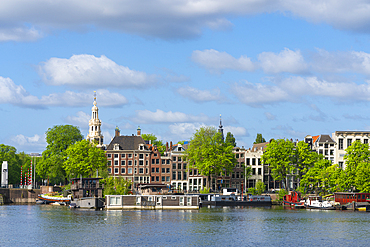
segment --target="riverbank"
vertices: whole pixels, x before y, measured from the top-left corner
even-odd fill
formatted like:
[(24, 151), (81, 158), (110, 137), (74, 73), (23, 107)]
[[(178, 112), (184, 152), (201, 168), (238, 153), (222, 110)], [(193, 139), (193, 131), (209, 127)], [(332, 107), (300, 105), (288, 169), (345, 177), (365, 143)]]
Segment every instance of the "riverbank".
[(9, 188), (0, 188), (0, 193), (2, 196), (3, 200), (3, 204), (18, 203), (36, 203), (37, 197), (41, 193), (41, 189), (29, 189)]

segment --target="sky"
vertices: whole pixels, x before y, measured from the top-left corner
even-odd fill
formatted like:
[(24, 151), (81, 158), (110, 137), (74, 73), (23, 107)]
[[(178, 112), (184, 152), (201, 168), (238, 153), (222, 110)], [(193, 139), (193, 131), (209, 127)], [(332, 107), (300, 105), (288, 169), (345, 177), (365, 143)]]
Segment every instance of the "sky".
[(32, 0), (0, 1), (0, 143), (16, 147), (18, 152), (41, 153), (46, 147), (45, 132), (54, 126), (68, 124), (77, 126), (86, 138), (95, 90), (105, 144), (109, 144), (117, 125), (123, 135), (134, 135), (139, 125), (143, 133), (153, 134), (165, 142), (190, 140), (194, 132), (202, 126), (218, 127), (221, 115), (225, 133), (232, 132), (239, 147), (251, 148), (258, 132), (267, 140), (274, 138), (302, 139), (307, 135), (329, 134), (341, 130), (370, 130), (368, 109), (370, 97), (370, 3), (366, 1), (307, 0), (303, 1), (283, 0), (236, 0), (232, 1), (210, 0), (78, 0)]

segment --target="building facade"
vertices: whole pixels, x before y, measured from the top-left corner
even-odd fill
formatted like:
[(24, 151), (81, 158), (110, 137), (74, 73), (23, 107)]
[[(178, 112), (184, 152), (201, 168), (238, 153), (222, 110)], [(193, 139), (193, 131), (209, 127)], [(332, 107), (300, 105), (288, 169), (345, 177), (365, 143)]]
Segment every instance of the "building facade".
[(97, 147), (102, 147), (104, 139), (102, 134), (101, 131), (101, 122), (99, 118), (98, 112), (99, 110), (97, 106), (96, 97), (96, 92), (94, 92), (94, 100), (92, 110), (91, 118), (89, 121), (89, 132), (86, 138), (88, 140), (91, 142), (92, 142), (96, 143)]

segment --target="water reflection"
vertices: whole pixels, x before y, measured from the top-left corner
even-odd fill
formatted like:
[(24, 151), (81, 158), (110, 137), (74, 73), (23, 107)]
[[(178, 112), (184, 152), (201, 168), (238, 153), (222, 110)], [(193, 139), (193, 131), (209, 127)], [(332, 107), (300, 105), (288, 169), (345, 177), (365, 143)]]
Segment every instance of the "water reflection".
[(282, 207), (262, 208), (234, 208), (230, 207), (218, 208), (202, 208), (198, 210), (172, 210), (154, 211), (148, 210), (110, 211), (71, 210), (66, 207), (41, 205), (0, 206), (0, 241), (1, 245), (29, 246), (36, 245), (91, 245), (95, 246), (102, 245), (114, 246), (131, 245), (162, 245), (166, 246), (179, 245), (221, 245), (274, 246), (299, 245), (308, 246), (320, 244), (324, 244), (329, 246), (353, 244), (358, 245), (367, 245), (370, 239), (369, 231), (370, 214), (366, 213), (346, 211), (290, 210)]

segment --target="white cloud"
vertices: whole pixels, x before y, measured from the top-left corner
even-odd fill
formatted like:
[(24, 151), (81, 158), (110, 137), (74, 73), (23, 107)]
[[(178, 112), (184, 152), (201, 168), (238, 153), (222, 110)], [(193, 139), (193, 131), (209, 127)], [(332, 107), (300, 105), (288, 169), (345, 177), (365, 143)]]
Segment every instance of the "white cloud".
[(68, 116), (66, 117), (66, 121), (70, 124), (79, 126), (81, 128), (87, 128), (89, 123), (89, 121), (91, 118), (91, 116), (85, 112), (81, 111), (80, 111), (76, 113), (76, 116)]
[(212, 90), (200, 90), (189, 86), (187, 87), (178, 88), (177, 91), (180, 95), (184, 97), (199, 103), (202, 102), (211, 102), (209, 101), (223, 102), (227, 99), (222, 95), (219, 88), (216, 88)]
[(30, 137), (20, 134), (17, 135), (12, 137), (11, 137), (9, 141), (11, 145), (16, 147), (18, 149), (16, 150), (21, 150), (27, 153), (34, 152), (36, 152), (41, 153), (44, 149), (46, 146), (45, 136), (41, 136), (36, 134), (35, 135)]
[(196, 123), (177, 123), (175, 124), (169, 125), (169, 127), (168, 127), (171, 134), (172, 134), (180, 139), (190, 140), (190, 139), (196, 131), (198, 129), (203, 126), (205, 126), (204, 124)]
[(241, 57), (237, 59), (225, 52), (221, 52), (211, 49), (210, 50), (198, 51), (200, 50), (193, 51), (191, 58), (196, 63), (204, 67), (212, 72), (216, 72), (217, 73), (227, 69), (243, 71), (253, 71), (255, 67), (253, 63), (249, 58), (245, 56), (241, 56)]
[(266, 112), (264, 113), (267, 119), (270, 120), (276, 120), (276, 116), (269, 112)]
[(186, 114), (181, 112), (173, 112), (171, 111), (167, 112), (157, 109), (156, 112), (152, 112), (148, 110), (137, 110), (136, 112), (136, 116), (132, 118), (135, 122), (142, 123), (175, 123), (196, 122), (205, 122), (209, 121), (209, 117), (203, 114), (196, 116), (190, 114)]
[(269, 73), (275, 74), (285, 72), (298, 74), (306, 72), (307, 68), (307, 64), (305, 63), (304, 59), (299, 50), (295, 51), (286, 48), (278, 54), (271, 52), (262, 52), (258, 57), (259, 62), (260, 60), (260, 65), (264, 71), (264, 72)]
[[(71, 107), (80, 106), (84, 106), (92, 104), (93, 99), (92, 97), (92, 93), (78, 93), (70, 91), (66, 91), (65, 93), (54, 93), (47, 95), (41, 96), (41, 98), (31, 95), (25, 90), (23, 86), (17, 85), (9, 78), (5, 78), (0, 76), (0, 91), (2, 94), (0, 98), (0, 104), (9, 104), (26, 107), (35, 108), (44, 108), (54, 106), (67, 106)], [(114, 107), (121, 106), (128, 103), (128, 100), (123, 96), (117, 93), (112, 93), (107, 90), (97, 90), (97, 100), (99, 106), (112, 106)]]
[[(363, 0), (344, 1), (328, 0), (309, 0), (305, 1), (287, 0), (282, 1), (260, 0), (249, 1), (241, 0), (230, 1), (216, 0), (185, 0), (181, 1), (155, 0), (143, 2), (133, 0), (121, 1), (85, 0), (75, 1), (71, 0), (61, 1), (55, 1), (35, 0), (31, 1), (21, 0), (3, 1), (0, 7), (0, 23), (2, 23), (2, 36), (8, 37), (4, 40), (29, 40), (34, 38), (22, 38), (23, 35), (8, 35), (14, 30), (21, 29), (23, 33), (27, 33), (27, 29), (32, 30), (23, 23), (39, 28), (36, 32), (51, 33), (55, 30), (67, 29), (81, 31), (101, 29), (114, 30), (148, 37), (156, 37), (164, 39), (188, 39), (200, 36), (205, 28), (216, 30), (228, 30), (232, 26), (228, 18), (274, 12), (286, 15), (290, 13), (293, 15), (315, 23), (327, 23), (335, 28), (361, 32), (369, 32), (370, 12), (370, 2)], [(40, 35), (25, 35), (33, 37)]]
[(36, 30), (33, 28), (24, 28), (19, 27), (15, 28), (0, 28), (0, 42), (3, 41), (3, 42), (10, 41), (24, 42), (35, 41), (40, 38), (42, 37), (40, 31)]
[(293, 141), (297, 141), (294, 139), (297, 138), (302, 139), (305, 135), (306, 137), (307, 133), (295, 130), (290, 126), (288, 125), (279, 125), (271, 129), (273, 130), (280, 131), (283, 135), (285, 139), (293, 139)]
[(227, 126), (225, 126), (224, 129), (224, 135), (226, 138), (226, 133), (229, 132), (230, 132), (235, 136), (233, 137), (240, 136), (249, 136), (249, 134), (247, 130), (243, 127)]
[(39, 65), (39, 74), (47, 84), (54, 85), (67, 85), (73, 87), (94, 87), (98, 88), (107, 87), (120, 87), (124, 88), (137, 87), (141, 87), (149, 85), (157, 80), (155, 75), (148, 75), (144, 72), (131, 70), (127, 67), (119, 65), (114, 62), (103, 55), (100, 57), (96, 57), (92, 55), (83, 54), (81, 55), (73, 55), (70, 59), (56, 58), (51, 58), (47, 61)]

